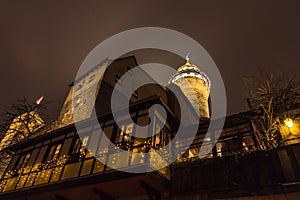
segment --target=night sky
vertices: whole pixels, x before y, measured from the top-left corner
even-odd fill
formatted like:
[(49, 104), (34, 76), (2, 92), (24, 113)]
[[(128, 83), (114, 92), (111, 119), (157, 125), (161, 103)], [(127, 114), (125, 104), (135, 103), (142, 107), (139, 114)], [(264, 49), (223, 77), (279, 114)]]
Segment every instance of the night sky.
[[(1, 1), (0, 12), (1, 16), (0, 47), (1, 56), (0, 63), (0, 85), (1, 89), (0, 112), (2, 113), (5, 107), (19, 99), (25, 97), (33, 102), (39, 96), (44, 95), (46, 100), (53, 102), (47, 106), (50, 119), (56, 117), (68, 92), (68, 86), (73, 80), (83, 60), (92, 49), (106, 38), (125, 30), (140, 27), (150, 26), (170, 28), (181, 32), (198, 41), (209, 53), (217, 65), (223, 77), (228, 99), (228, 114), (236, 113), (247, 110), (245, 99), (247, 94), (240, 76), (256, 73), (258, 67), (275, 73), (284, 67), (284, 71), (299, 73), (300, 54), (300, 26), (299, 1), (255, 1), (192, 1), (138, 1), (59, 1), (55, 4), (50, 1)], [(176, 68), (183, 64), (181, 60), (175, 59), (167, 61), (172, 67)], [(140, 64), (148, 61), (149, 55), (140, 54), (137, 59)], [(163, 56), (157, 56), (156, 62), (160, 62)]]

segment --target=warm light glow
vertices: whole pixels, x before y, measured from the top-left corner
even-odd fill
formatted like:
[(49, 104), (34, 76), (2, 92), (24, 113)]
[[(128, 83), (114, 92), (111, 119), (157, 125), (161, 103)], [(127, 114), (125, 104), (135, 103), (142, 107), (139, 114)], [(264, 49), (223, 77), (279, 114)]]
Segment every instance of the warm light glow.
[(284, 122), (286, 126), (286, 127), (291, 128), (294, 126), (293, 120), (289, 118), (287, 118)]
[[(40, 128), (44, 125), (44, 123), (43, 119), (39, 116), (37, 112), (33, 111), (32, 111), (28, 113), (23, 113), (23, 114), (14, 118), (7, 131), (4, 137), (1, 141), (0, 146), (0, 150), (7, 147), (9, 145), (10, 145), (13, 140), (13, 138), (17, 134), (17, 137), (20, 139), (23, 139), (25, 135), (26, 136), (32, 132), (33, 132)], [(29, 130), (28, 130), (23, 123), (28, 122), (27, 127), (28, 125)], [(18, 134), (18, 132), (22, 132), (23, 134)]]

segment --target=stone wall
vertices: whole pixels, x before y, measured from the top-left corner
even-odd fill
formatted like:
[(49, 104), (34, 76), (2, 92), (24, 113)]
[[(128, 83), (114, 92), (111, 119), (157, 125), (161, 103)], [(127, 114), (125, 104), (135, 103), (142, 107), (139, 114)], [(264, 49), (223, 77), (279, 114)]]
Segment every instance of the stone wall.
[(181, 89), (182, 91), (191, 103), (193, 105), (194, 109), (199, 109), (200, 117), (203, 118), (210, 118), (209, 107), (208, 100), (210, 92), (209, 93), (209, 88), (203, 80), (199, 78), (193, 77), (189, 77), (185, 78), (182, 78), (175, 81), (174, 84), (178, 85)]

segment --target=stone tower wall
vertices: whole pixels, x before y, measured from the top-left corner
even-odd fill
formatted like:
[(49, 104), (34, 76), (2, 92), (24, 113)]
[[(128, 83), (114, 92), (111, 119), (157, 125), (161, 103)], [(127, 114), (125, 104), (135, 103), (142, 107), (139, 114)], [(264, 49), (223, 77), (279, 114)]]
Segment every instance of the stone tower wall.
[[(175, 81), (174, 84), (178, 85), (181, 89), (184, 94), (188, 99), (191, 103), (194, 108), (195, 109), (199, 108), (200, 117), (203, 118), (210, 118), (208, 100), (210, 92), (209, 88), (205, 82), (205, 81), (199, 78), (193, 77), (185, 77), (187, 78), (182, 78)], [(188, 85), (186, 81), (190, 82), (189, 83)], [(193, 95), (194, 91), (196, 95)]]

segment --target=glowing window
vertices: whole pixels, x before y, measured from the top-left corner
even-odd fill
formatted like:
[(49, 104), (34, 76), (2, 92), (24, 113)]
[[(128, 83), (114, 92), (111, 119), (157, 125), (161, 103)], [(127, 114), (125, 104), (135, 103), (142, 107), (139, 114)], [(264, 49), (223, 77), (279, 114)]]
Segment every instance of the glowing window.
[(46, 161), (50, 160), (54, 160), (58, 158), (62, 145), (61, 143), (59, 144), (52, 145), (49, 151), (47, 156)]
[(25, 167), (29, 159), (31, 154), (29, 153), (27, 154), (25, 154), (20, 157), (17, 164), (15, 168), (15, 169), (19, 170), (17, 169), (24, 168)]

